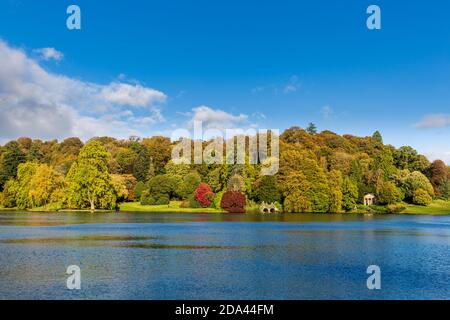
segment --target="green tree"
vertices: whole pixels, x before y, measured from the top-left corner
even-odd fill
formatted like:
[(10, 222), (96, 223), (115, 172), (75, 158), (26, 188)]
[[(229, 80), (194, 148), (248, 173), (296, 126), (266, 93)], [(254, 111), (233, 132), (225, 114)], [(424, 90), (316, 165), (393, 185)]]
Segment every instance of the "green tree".
[[(117, 161), (120, 167), (120, 173), (123, 174), (129, 174), (133, 173), (136, 158), (137, 158), (138, 154), (135, 153), (132, 149), (126, 148), (122, 148), (117, 155)], [(147, 171), (148, 173), (148, 169), (147, 167)]]
[[(211, 187), (214, 193), (215, 192), (219, 192), (223, 190), (226, 183), (227, 179), (224, 179), (223, 177), (226, 165), (222, 166), (217, 166), (217, 167), (210, 170), (207, 175), (205, 180)], [(224, 185), (224, 180), (225, 180), (225, 184)]]
[(394, 204), (402, 201), (402, 195), (401, 191), (397, 188), (393, 182), (389, 181), (380, 181), (378, 184), (377, 188), (377, 192), (378, 200), (381, 204)]
[(306, 130), (309, 134), (314, 135), (318, 134), (317, 133), (317, 128), (315, 124), (313, 123), (309, 123), (309, 124)]
[(395, 166), (399, 169), (407, 169), (411, 171), (418, 171), (422, 172), (430, 165), (428, 160), (423, 156), (418, 154), (416, 150), (409, 146), (403, 146), (393, 152), (394, 162)]
[(343, 180), (342, 173), (339, 171), (333, 170), (328, 174), (328, 178), (330, 190), (330, 207), (329, 212), (338, 213), (342, 211), (343, 205), (343, 190), (342, 192)]
[(288, 176), (292, 173), (302, 173), (307, 181), (310, 189), (307, 194), (308, 201), (310, 202), (312, 211), (317, 212), (328, 212), (330, 208), (330, 191), (328, 183), (328, 179), (326, 174), (324, 168), (320, 167), (312, 154), (303, 150), (286, 150), (281, 153), (280, 166), (280, 177), (279, 181), (281, 186), (285, 184)]
[(8, 208), (12, 208), (16, 207), (16, 197), (18, 190), (18, 183), (14, 179), (10, 179), (5, 183), (4, 188), (2, 193), (0, 193), (0, 203), (3, 207)]
[(283, 185), (284, 205), (284, 210), (289, 213), (313, 212), (313, 205), (311, 199), (310, 201), (309, 193), (311, 190), (311, 184), (307, 180), (304, 174), (300, 172), (293, 172), (288, 174), (284, 181)]
[(373, 139), (378, 142), (382, 144), (383, 143), (383, 139), (381, 134), (378, 130), (374, 132), (372, 136)]
[(129, 191), (127, 186), (127, 182), (125, 176), (126, 175), (115, 174), (111, 174), (111, 179), (117, 199), (117, 201), (122, 202), (126, 201), (127, 200), (129, 195)]
[(181, 180), (185, 175), (189, 174), (192, 170), (191, 165), (187, 164), (179, 163), (181, 164), (175, 163), (171, 160), (166, 163), (164, 170), (165, 170), (165, 174), (166, 174), (171, 177)]
[(143, 145), (147, 147), (154, 169), (156, 174), (160, 174), (164, 173), (164, 168), (167, 163), (171, 158), (171, 154), (172, 150), (171, 142), (169, 138), (160, 136), (157, 136), (149, 138), (143, 140)]
[(51, 202), (53, 194), (64, 188), (64, 177), (52, 167), (46, 164), (42, 164), (37, 167), (33, 176), (32, 176), (29, 184), (30, 186), (29, 196), (33, 207), (47, 206)]
[(450, 198), (450, 177), (448, 177), (443, 183), (441, 187), (442, 196), (445, 200), (449, 200)]
[(140, 151), (134, 161), (133, 172), (134, 177), (139, 181), (141, 182), (145, 182), (148, 180), (151, 167), (151, 160), (150, 155), (147, 148), (145, 147), (140, 150)]
[(77, 161), (73, 163), (67, 176), (67, 180), (70, 194), (69, 203), (77, 208), (84, 208), (87, 204), (92, 211), (98, 208), (105, 209), (114, 209), (116, 205), (116, 194), (112, 180), (108, 170), (108, 162), (110, 158), (110, 154), (106, 150), (99, 141), (91, 140), (81, 150)]
[(194, 192), (200, 184), (201, 182), (201, 177), (198, 172), (194, 171), (193, 171), (183, 177), (181, 182), (177, 187), (176, 192), (179, 197), (183, 199), (186, 199), (194, 194)]
[(31, 186), (31, 181), (37, 170), (39, 166), (39, 164), (35, 162), (27, 162), (19, 165), (17, 172), (17, 183), (16, 204), (19, 209), (25, 209), (33, 207), (33, 202), (30, 196)]
[(39, 141), (33, 141), (33, 142), (26, 157), (27, 161), (35, 161), (39, 162), (43, 160), (44, 155), (41, 149), (41, 147), (42, 143)]
[(80, 151), (83, 146), (82, 142), (79, 138), (75, 137), (71, 137), (66, 139), (58, 145), (58, 144), (53, 145), (53, 147), (49, 155), (50, 158), (48, 163), (54, 167), (58, 171), (66, 175), (72, 164), (76, 161)]
[(386, 180), (390, 180), (397, 170), (394, 164), (394, 160), (392, 155), (392, 151), (388, 148), (384, 148), (374, 159), (372, 165), (372, 170), (375, 174), (379, 173), (383, 175), (385, 181)]
[(432, 197), (430, 196), (428, 192), (422, 189), (418, 189), (414, 191), (413, 196), (413, 203), (417, 205), (426, 206), (430, 205), (432, 201)]
[(358, 194), (359, 196), (357, 184), (350, 178), (346, 176), (343, 180), (342, 192), (343, 194), (343, 207), (346, 211), (350, 211), (353, 210), (356, 206), (358, 199)]
[(141, 200), (142, 192), (147, 188), (144, 182), (140, 181), (138, 181), (135, 187), (135, 189), (134, 191), (136, 200), (140, 201)]
[(281, 201), (281, 194), (279, 190), (277, 180), (275, 176), (270, 175), (266, 176), (263, 176), (255, 182), (255, 192), (256, 200), (260, 202), (273, 203)]
[(148, 182), (148, 189), (143, 191), (141, 198), (141, 204), (146, 205), (162, 205), (169, 204), (171, 198), (175, 193), (176, 184), (176, 180), (172, 177), (167, 175), (157, 175)]
[(20, 164), (26, 161), (26, 158), (20, 147), (19, 143), (15, 141), (11, 141), (4, 146), (4, 151), (1, 156), (0, 161), (0, 191), (3, 190), (4, 185), (10, 178), (14, 178), (16, 177), (19, 164)]
[(428, 179), (425, 175), (417, 171), (415, 171), (408, 175), (405, 179), (403, 189), (404, 187), (405, 197), (410, 200), (414, 197), (414, 192), (418, 190), (419, 189), (421, 189), (428, 193), (429, 197), (434, 197), (434, 190), (432, 185)]

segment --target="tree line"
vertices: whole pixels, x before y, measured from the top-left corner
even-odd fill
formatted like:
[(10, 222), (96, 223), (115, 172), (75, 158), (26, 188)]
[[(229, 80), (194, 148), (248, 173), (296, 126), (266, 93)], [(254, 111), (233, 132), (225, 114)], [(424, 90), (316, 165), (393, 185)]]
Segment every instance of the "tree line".
[(51, 210), (70, 209), (117, 209), (120, 202), (140, 201), (144, 205), (166, 205), (172, 200), (181, 200), (181, 207), (216, 207), (232, 212), (242, 212), (257, 209), (261, 203), (273, 203), (285, 212), (352, 212), (362, 206), (364, 195), (374, 194), (378, 203), (393, 211), (401, 209), (401, 202), (427, 206), (436, 198), (450, 199), (450, 169), (442, 160), (431, 162), (408, 145), (398, 148), (384, 144), (381, 134), (377, 131), (371, 137), (342, 136), (329, 131), (317, 132), (316, 125), (310, 124), (307, 128), (293, 127), (284, 131), (280, 136), (279, 172), (273, 176), (261, 176), (261, 164), (176, 164), (171, 160), (172, 148), (177, 144), (166, 137), (158, 136), (141, 139), (137, 137), (121, 140), (109, 137), (95, 137), (84, 144), (79, 138), (68, 138), (61, 142), (34, 140), (23, 137), (0, 146), (0, 206), (20, 209), (43, 208)]

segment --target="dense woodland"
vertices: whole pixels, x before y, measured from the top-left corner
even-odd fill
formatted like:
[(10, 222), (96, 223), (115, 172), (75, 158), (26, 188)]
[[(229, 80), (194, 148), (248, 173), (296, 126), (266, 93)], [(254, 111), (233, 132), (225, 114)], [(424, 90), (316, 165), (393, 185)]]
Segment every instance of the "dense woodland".
[(172, 200), (182, 200), (181, 206), (187, 208), (212, 207), (221, 208), (231, 212), (243, 212), (257, 208), (262, 203), (273, 203), (285, 212), (351, 212), (360, 209), (365, 195), (371, 193), (375, 195), (378, 203), (392, 212), (401, 210), (403, 202), (426, 206), (437, 198), (448, 199), (450, 195), (450, 168), (442, 161), (429, 162), (427, 158), (408, 146), (398, 148), (383, 144), (381, 133), (375, 132), (372, 137), (341, 136), (329, 131), (318, 132), (312, 123), (307, 129), (293, 127), (284, 131), (280, 137), (280, 149), (279, 172), (274, 176), (261, 176), (260, 165), (206, 165), (175, 165), (171, 159), (171, 152), (176, 142), (171, 142), (169, 138), (159, 136), (141, 139), (133, 136), (127, 140), (119, 140), (108, 137), (93, 138), (85, 144), (78, 138), (69, 138), (62, 141), (45, 141), (22, 138), (7, 143), (0, 148), (0, 205), (5, 208), (60, 210), (65, 209), (117, 209), (120, 202), (140, 201), (144, 205), (167, 204)]

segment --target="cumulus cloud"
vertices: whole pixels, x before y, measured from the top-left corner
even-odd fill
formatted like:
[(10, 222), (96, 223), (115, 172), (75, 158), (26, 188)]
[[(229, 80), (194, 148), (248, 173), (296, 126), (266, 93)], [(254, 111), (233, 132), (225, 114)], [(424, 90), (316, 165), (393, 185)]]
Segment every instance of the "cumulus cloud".
[[(48, 72), (34, 60), (28, 57), (25, 52), (11, 47), (0, 39), (0, 140), (14, 139), (20, 136), (28, 136), (41, 139), (62, 138), (75, 135), (85, 139), (99, 135), (110, 135), (120, 137), (125, 137), (136, 134), (150, 124), (164, 121), (159, 104), (165, 102), (167, 96), (159, 91), (136, 84), (131, 84), (116, 82), (105, 85), (82, 81), (65, 76)], [(133, 108), (140, 113), (140, 118), (134, 115)]]
[(423, 129), (432, 128), (441, 128), (445, 127), (450, 126), (450, 114), (431, 114), (426, 116), (421, 120), (421, 121), (415, 124), (416, 129), (417, 128)]
[(245, 123), (248, 119), (248, 115), (244, 114), (234, 115), (218, 109), (213, 109), (207, 106), (198, 106), (200, 107), (193, 108), (191, 113), (192, 117), (188, 123), (188, 127), (192, 128), (195, 122), (202, 121), (203, 128), (210, 129), (216, 129), (221, 130), (234, 128), (240, 124)]
[(43, 60), (47, 61), (51, 60), (60, 61), (63, 59), (64, 55), (63, 53), (55, 49), (55, 48), (48, 47), (46, 48), (35, 49), (34, 52), (40, 55), (40, 56)]
[(115, 82), (117, 83), (112, 83), (102, 89), (102, 94), (105, 99), (110, 102), (115, 103), (122, 105), (145, 107), (151, 104), (163, 102), (166, 100), (166, 95), (159, 91), (150, 88), (146, 88), (138, 84), (136, 85), (132, 85), (124, 83), (119, 83)]

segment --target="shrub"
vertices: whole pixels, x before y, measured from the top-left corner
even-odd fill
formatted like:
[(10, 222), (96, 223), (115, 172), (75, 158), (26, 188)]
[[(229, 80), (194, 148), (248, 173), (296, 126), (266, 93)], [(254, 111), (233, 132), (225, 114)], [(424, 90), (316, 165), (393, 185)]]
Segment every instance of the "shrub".
[(413, 194), (413, 203), (417, 205), (426, 206), (427, 206), (432, 203), (432, 198), (428, 192), (422, 189), (417, 189)]
[(224, 192), (225, 191), (221, 191), (217, 193), (215, 194), (217, 195), (215, 195), (213, 200), (213, 204), (216, 209), (221, 209), (221, 203)]
[(214, 197), (214, 194), (211, 189), (209, 185), (205, 183), (201, 183), (195, 191), (194, 194), (195, 199), (198, 201), (203, 208), (209, 207), (213, 201)]
[(167, 205), (171, 202), (170, 201), (169, 195), (165, 194), (160, 194), (155, 200), (155, 204), (158, 205)]
[(277, 208), (280, 213), (283, 212), (283, 208), (281, 204), (278, 202), (274, 202), (275, 207)]
[(406, 209), (406, 207), (404, 205), (400, 204), (390, 204), (392, 205), (387, 205), (386, 208), (387, 212), (392, 214), (399, 213), (400, 213)]
[(181, 208), (189, 208), (190, 206), (190, 204), (188, 200), (183, 200), (182, 202), (181, 200), (180, 207)]
[(392, 182), (388, 181), (382, 181), (384, 182), (380, 182), (377, 188), (377, 193), (379, 202), (383, 204), (388, 204), (388, 205), (400, 202), (402, 199), (403, 201), (402, 195), (399, 189)]
[(240, 192), (236, 191), (228, 191), (223, 194), (223, 196), (221, 202), (221, 208), (231, 213), (245, 213), (246, 198), (244, 194)]
[(406, 198), (414, 198), (414, 194), (414, 193), (420, 189), (428, 193), (429, 196), (432, 197), (434, 196), (434, 190), (432, 185), (426, 176), (421, 173), (416, 171), (412, 173), (407, 177), (405, 183), (404, 181), (404, 186)]
[(136, 185), (134, 190), (135, 196), (137, 200), (140, 200), (143, 192), (146, 188), (145, 183), (141, 181), (138, 181)]
[(166, 175), (162, 175), (152, 178), (148, 183), (148, 189), (143, 191), (141, 197), (141, 205), (166, 205), (170, 203), (170, 197), (174, 191), (174, 186), (175, 182), (174, 179)]
[(144, 205), (167, 205), (170, 203), (170, 199), (168, 194), (151, 194), (148, 190), (144, 190), (142, 194), (141, 199), (141, 204)]
[(144, 190), (141, 195), (141, 204), (144, 205), (153, 205), (155, 203), (155, 199), (153, 198), (148, 190)]
[(178, 196), (182, 199), (186, 199), (195, 192), (196, 188), (198, 187), (201, 182), (201, 176), (195, 171), (192, 172), (184, 176), (181, 182), (176, 189), (176, 192)]
[(248, 200), (245, 207), (245, 211), (248, 213), (259, 213), (260, 211), (260, 205), (257, 203), (251, 200)]
[(192, 208), (200, 208), (202, 207), (200, 203), (196, 200), (194, 195), (190, 195), (188, 198), (189, 207)]
[(173, 194), (175, 189), (176, 179), (167, 175), (159, 175), (151, 179), (148, 183), (148, 187), (149, 191), (153, 194), (164, 194), (169, 195)]

